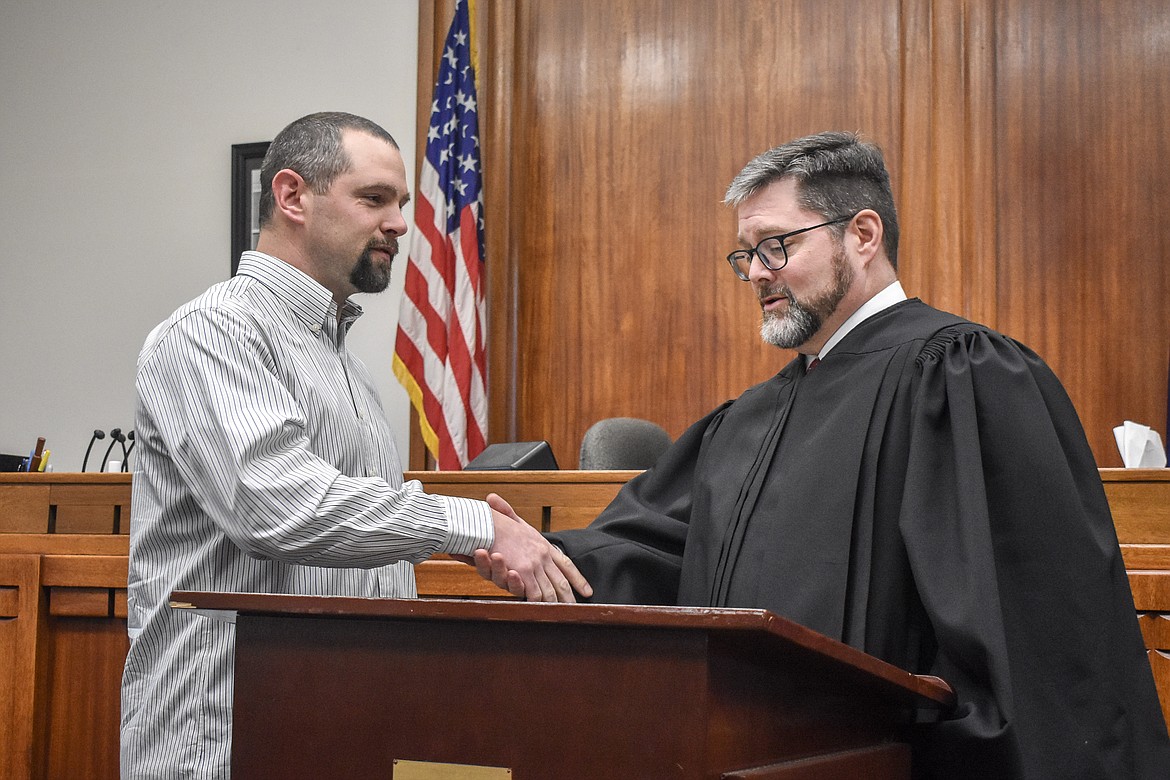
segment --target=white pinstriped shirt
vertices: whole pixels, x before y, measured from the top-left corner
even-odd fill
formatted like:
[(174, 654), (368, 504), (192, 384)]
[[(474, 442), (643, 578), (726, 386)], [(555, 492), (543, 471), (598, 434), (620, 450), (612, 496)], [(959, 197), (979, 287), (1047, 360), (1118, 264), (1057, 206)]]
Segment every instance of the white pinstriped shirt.
[(138, 360), (135, 473), (133, 478), (127, 623), (131, 640), (122, 683), (121, 761), (123, 778), (225, 778), (229, 776), (234, 657), (234, 625), (168, 608), (173, 589), (378, 597), (416, 596), (412, 564), (436, 552), (467, 553), (493, 543), (491, 512), (484, 502), (425, 494), (418, 482), (403, 483), (400, 461), (373, 384), (364, 366), (345, 347), (345, 335), (362, 310), (348, 301), (339, 327), (335, 303), (327, 289), (283, 261), (255, 252), (244, 252), (237, 275), (179, 309), (149, 335)]

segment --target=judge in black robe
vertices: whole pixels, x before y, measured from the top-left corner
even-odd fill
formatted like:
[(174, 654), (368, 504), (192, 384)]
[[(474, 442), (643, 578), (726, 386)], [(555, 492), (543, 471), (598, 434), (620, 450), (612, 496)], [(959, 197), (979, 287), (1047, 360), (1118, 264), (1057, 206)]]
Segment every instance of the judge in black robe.
[[(1170, 748), (1102, 483), (1074, 408), (1056, 377), (1034, 353), (1009, 338), (911, 299), (886, 307), (852, 327), (807, 374), (804, 356), (690, 427), (650, 470), (632, 480), (589, 528), (550, 535), (591, 582), (594, 602), (763, 608), (915, 673), (937, 675), (954, 687), (958, 705), (939, 722), (910, 728), (916, 776), (945, 778), (1170, 778)], [(816, 356), (846, 318), (895, 278), (893, 264), (873, 242), (894, 219), (891, 197), (885, 214), (855, 210), (837, 245), (854, 274), (838, 275), (839, 301), (815, 336), (792, 347)], [(739, 204), (741, 243), (759, 253), (763, 237), (833, 218), (810, 209), (785, 173)], [(750, 280), (765, 304), (784, 296), (789, 308), (815, 296), (816, 251), (830, 240), (808, 228), (793, 232), (816, 237), (791, 247), (773, 242), (775, 270), (753, 257)], [(854, 135), (828, 134), (810, 140), (832, 151), (858, 149)], [(882, 188), (888, 197), (888, 177), (876, 152)]]
[(940, 676), (955, 689), (959, 705), (942, 723), (920, 727), (914, 765), (924, 777), (1136, 778), (1170, 776), (1170, 751), (1101, 479), (1074, 410), (1058, 380), (1037, 356), (1013, 340), (910, 299), (863, 321), (807, 375), (802, 358), (693, 425), (652, 469), (632, 480), (588, 529), (551, 535), (590, 581), (594, 602), (765, 608), (913, 672)]

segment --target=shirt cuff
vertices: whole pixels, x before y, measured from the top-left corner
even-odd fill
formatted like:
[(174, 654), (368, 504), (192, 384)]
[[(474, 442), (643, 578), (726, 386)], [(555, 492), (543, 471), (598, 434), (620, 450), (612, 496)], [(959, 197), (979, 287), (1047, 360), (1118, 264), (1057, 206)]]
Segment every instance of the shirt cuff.
[(445, 504), (449, 521), (449, 532), (442, 551), (450, 554), (461, 555), (470, 555), (477, 549), (486, 549), (491, 547), (494, 542), (494, 527), (492, 511), (486, 502), (476, 500), (449, 496), (438, 496)]

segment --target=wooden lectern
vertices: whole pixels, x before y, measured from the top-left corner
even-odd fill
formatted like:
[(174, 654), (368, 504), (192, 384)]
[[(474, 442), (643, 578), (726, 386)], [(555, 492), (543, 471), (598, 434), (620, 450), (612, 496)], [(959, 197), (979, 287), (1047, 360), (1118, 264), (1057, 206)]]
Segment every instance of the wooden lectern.
[(507, 777), (517, 780), (781, 779), (909, 777), (909, 749), (898, 741), (900, 729), (923, 709), (946, 709), (954, 696), (944, 681), (908, 673), (766, 611), (717, 609), (428, 600), (398, 600), (176, 592), (172, 606), (206, 611), (206, 619), (236, 619), (236, 669), (232, 777), (330, 778)]

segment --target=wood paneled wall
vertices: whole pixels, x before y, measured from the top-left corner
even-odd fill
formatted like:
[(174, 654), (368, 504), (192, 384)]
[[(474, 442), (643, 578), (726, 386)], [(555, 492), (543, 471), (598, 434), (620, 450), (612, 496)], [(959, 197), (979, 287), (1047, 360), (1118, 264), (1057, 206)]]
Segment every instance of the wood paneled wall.
[(1029, 344), (1055, 367), (1077, 407), (1101, 465), (1121, 465), (1109, 430), (1127, 418), (1151, 425), (1165, 436), (1170, 325), (1170, 220), (1170, 5), (1162, 0), (1048, 2), (1003, 1), (997, 28), (996, 106), (998, 263), (997, 310), (999, 327)]
[[(1040, 0), (886, 0), (862, 5), (844, 0), (589, 0), (479, 0), (477, 8), (489, 290), (490, 441), (548, 439), (562, 467), (574, 467), (583, 431), (598, 418), (625, 415), (655, 420), (675, 436), (712, 407), (773, 374), (793, 355), (760, 344), (755, 299), (721, 259), (734, 245), (734, 214), (719, 203), (726, 185), (748, 158), (780, 142), (823, 129), (858, 129), (885, 149), (903, 226), (899, 271), (908, 293), (1016, 336), (1044, 356), (1067, 385), (1101, 466), (1120, 465), (1110, 428), (1130, 418), (1164, 431), (1170, 339), (1168, 251), (1170, 196), (1166, 165), (1170, 108), (1170, 7), (1162, 0), (1044, 2)], [(426, 125), (435, 48), (451, 19), (450, 0), (420, 0), (420, 121)]]

